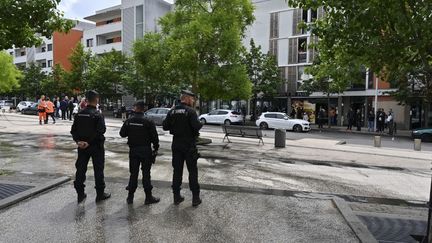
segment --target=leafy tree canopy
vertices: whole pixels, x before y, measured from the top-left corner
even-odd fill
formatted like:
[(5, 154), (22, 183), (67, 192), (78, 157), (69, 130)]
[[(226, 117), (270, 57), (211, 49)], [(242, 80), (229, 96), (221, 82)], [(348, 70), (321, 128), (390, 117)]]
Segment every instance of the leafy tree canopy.
[(4, 93), (12, 91), (13, 88), (19, 87), (19, 80), (22, 76), (21, 73), (13, 63), (13, 58), (7, 53), (3, 51), (0, 51), (0, 93)]
[(253, 6), (250, 0), (178, 0), (175, 4), (175, 9), (160, 20), (162, 27), (162, 35), (166, 37), (165, 41), (170, 48), (170, 54), (167, 65), (178, 84), (188, 84), (194, 92), (198, 93), (207, 99), (218, 99), (249, 98), (251, 91), (251, 84), (248, 78), (246, 68), (242, 62), (241, 55), (244, 49), (242, 42), (246, 28), (254, 21)]
[(13, 45), (20, 47), (30, 47), (34, 45), (37, 46), (41, 44), (41, 39), (37, 34), (47, 37), (51, 37), (54, 31), (64, 32), (69, 30), (74, 26), (72, 21), (63, 19), (63, 15), (57, 8), (61, 0), (26, 0), (22, 1), (14, 0), (2, 0), (0, 3), (0, 49), (8, 49), (13, 47)]
[(319, 62), (316, 66), (315, 74), (328, 77), (336, 81), (340, 80), (341, 76), (349, 76), (351, 70), (360, 70), (362, 64), (378, 73), (380, 77), (390, 82), (400, 90), (395, 94), (398, 99), (403, 102), (414, 96), (421, 97), (428, 102), (432, 102), (432, 41), (432, 29), (429, 25), (432, 21), (432, 5), (431, 1), (402, 0), (398, 1), (379, 1), (369, 0), (365, 1), (349, 0), (287, 0), (291, 6), (316, 9), (323, 5), (326, 13), (323, 18), (306, 27), (321, 39), (317, 45), (319, 53)]

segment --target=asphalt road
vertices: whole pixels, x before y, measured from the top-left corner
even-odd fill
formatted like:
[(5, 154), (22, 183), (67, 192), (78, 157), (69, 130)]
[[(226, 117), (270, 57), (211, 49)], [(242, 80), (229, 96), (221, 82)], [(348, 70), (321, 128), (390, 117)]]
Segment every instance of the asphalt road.
[[(356, 145), (369, 145), (373, 146), (373, 136), (366, 134), (356, 134), (340, 132), (329, 131), (325, 131), (321, 132), (313, 130), (307, 133), (297, 133), (289, 131), (287, 133), (287, 139), (296, 140), (306, 138), (325, 139), (345, 141), (347, 144)], [(390, 137), (382, 137), (382, 147), (402, 149), (413, 149), (414, 144), (412, 139), (408, 138), (394, 138), (394, 140)], [(222, 133), (222, 128), (218, 125), (205, 125), (202, 131), (209, 132)], [(422, 143), (422, 150), (427, 151), (432, 151), (432, 143)], [(264, 132), (264, 136), (269, 137), (274, 137), (274, 130), (268, 130)]]

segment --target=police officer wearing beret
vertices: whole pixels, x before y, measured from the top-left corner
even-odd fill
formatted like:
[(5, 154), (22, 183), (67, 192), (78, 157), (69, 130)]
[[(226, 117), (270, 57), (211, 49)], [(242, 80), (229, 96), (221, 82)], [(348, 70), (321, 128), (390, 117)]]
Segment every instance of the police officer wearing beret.
[[(128, 186), (126, 189), (129, 191), (127, 199), (127, 204), (133, 204), (134, 194), (137, 188), (140, 164), (143, 173), (143, 177), (142, 181), (144, 190), (146, 196), (145, 201), (145, 205), (157, 203), (161, 200), (159, 198), (153, 197), (152, 192), (151, 176), (150, 174), (152, 163), (154, 163), (155, 156), (159, 148), (159, 139), (155, 124), (144, 117), (144, 112), (145, 106), (144, 101), (137, 101), (134, 106), (134, 115), (125, 121), (120, 131), (120, 137), (128, 137), (128, 144), (130, 149), (129, 154), (129, 162), (130, 178)], [(151, 145), (153, 145), (153, 152), (151, 146)]]
[(193, 194), (192, 205), (197, 206), (202, 202), (200, 198), (200, 187), (198, 183), (198, 174), (197, 161), (199, 157), (198, 151), (196, 145), (196, 140), (199, 135), (199, 131), (202, 127), (202, 124), (198, 121), (198, 117), (196, 111), (192, 107), (194, 104), (196, 96), (192, 92), (186, 91), (182, 91), (181, 102), (170, 111), (163, 123), (163, 129), (170, 132), (173, 136), (172, 149), (173, 160), (172, 158), (173, 174), (173, 179), (172, 186), (174, 197), (174, 204), (178, 205), (185, 200), (180, 194), (184, 164), (185, 160), (189, 174), (189, 187)]
[(76, 175), (74, 185), (78, 195), (78, 203), (80, 203), (86, 198), (84, 181), (86, 180), (86, 173), (89, 159), (92, 158), (95, 180), (97, 196), (96, 197), (96, 202), (99, 202), (108, 199), (111, 195), (105, 192), (104, 170), (105, 158), (104, 143), (105, 139), (104, 134), (106, 131), (105, 121), (103, 116), (96, 108), (99, 101), (99, 94), (95, 91), (89, 91), (85, 94), (88, 101), (87, 107), (78, 113), (75, 117), (71, 130), (71, 132), (73, 139), (78, 145), (78, 157), (75, 165), (76, 167)]

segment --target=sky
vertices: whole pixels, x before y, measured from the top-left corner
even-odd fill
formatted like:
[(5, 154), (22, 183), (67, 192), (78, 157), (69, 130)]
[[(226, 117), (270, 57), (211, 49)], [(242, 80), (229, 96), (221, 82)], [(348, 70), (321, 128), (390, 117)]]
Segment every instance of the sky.
[[(121, 0), (62, 0), (60, 4), (59, 9), (64, 12), (66, 18), (73, 19), (83, 20), (84, 17), (92, 15), (96, 12), (95, 11), (110, 7), (121, 4)], [(173, 0), (165, 0), (168, 2), (173, 2)]]

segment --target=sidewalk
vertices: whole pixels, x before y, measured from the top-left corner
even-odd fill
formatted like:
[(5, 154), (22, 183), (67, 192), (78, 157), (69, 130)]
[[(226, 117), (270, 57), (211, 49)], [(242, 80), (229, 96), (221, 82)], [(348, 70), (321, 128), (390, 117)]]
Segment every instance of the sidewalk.
[[(355, 127), (353, 127), (352, 131), (347, 131), (346, 127), (338, 126), (332, 126), (330, 129), (326, 124), (322, 130), (324, 132), (333, 132), (349, 134), (359, 134), (370, 135), (383, 136), (390, 137), (392, 136), (388, 134), (388, 131), (383, 132), (385, 133), (369, 132), (367, 128), (362, 127), (361, 131), (357, 131)], [(412, 132), (413, 131), (407, 130), (397, 130), (397, 133), (393, 136), (396, 137), (407, 138), (411, 138)], [(311, 125), (312, 132), (313, 131), (319, 131), (318, 125)]]

